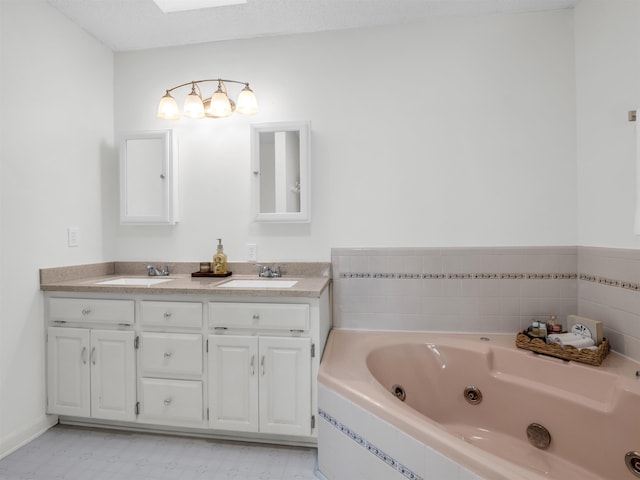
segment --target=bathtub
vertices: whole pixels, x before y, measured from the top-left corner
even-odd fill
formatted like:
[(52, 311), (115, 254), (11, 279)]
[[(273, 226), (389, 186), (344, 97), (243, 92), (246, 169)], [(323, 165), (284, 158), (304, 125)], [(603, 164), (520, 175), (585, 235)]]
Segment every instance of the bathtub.
[[(318, 376), (320, 425), (318, 447), (320, 471), (329, 479), (357, 478), (472, 479), (498, 480), (535, 479), (594, 479), (629, 480), (640, 477), (632, 474), (625, 462), (627, 452), (640, 450), (640, 380), (636, 375), (640, 364), (612, 352), (599, 367), (544, 356), (515, 348), (514, 335), (492, 334), (446, 334), (333, 330), (327, 343)], [(528, 440), (527, 429), (530, 424), (542, 425), (551, 436), (546, 450), (536, 447)], [(544, 435), (533, 436), (544, 441)]]

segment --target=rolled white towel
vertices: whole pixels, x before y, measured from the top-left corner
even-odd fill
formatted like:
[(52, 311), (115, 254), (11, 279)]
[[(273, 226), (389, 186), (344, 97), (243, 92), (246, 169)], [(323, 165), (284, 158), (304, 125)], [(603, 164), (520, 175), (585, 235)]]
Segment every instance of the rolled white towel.
[(570, 333), (552, 334), (548, 335), (547, 338), (549, 342), (561, 344), (565, 342), (570, 342), (583, 339), (584, 337), (580, 335), (575, 333), (569, 332)]
[(595, 346), (594, 340), (590, 338), (586, 338), (578, 334), (572, 333), (566, 333), (562, 334), (552, 334), (547, 337), (548, 342), (552, 343), (556, 343), (564, 347), (569, 345), (579, 349), (588, 347)]
[(591, 347), (595, 345), (595, 342), (590, 338), (583, 338), (582, 340), (578, 340), (567, 342), (560, 343), (562, 347), (571, 346), (576, 347), (574, 348), (581, 349)]

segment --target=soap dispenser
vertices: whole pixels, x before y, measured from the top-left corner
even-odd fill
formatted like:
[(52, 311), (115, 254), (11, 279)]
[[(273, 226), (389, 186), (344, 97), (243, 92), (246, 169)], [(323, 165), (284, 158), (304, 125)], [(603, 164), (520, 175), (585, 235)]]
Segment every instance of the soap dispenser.
[(218, 240), (217, 250), (213, 257), (213, 274), (227, 274), (227, 256), (223, 250), (223, 246), (220, 239), (216, 239)]

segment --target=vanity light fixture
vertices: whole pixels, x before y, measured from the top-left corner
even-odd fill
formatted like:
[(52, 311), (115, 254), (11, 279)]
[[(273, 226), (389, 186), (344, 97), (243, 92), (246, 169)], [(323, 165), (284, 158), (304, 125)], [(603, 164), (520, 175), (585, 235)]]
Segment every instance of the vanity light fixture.
[[(158, 109), (157, 115), (159, 119), (174, 120), (180, 119), (180, 112), (176, 101), (171, 92), (182, 87), (191, 86), (191, 91), (185, 99), (183, 111), (185, 117), (195, 119), (206, 118), (222, 118), (230, 116), (234, 111), (243, 115), (254, 115), (258, 112), (257, 101), (254, 93), (249, 86), (249, 82), (243, 82), (218, 78), (193, 81), (181, 84), (166, 90), (165, 94), (161, 99)], [(237, 99), (237, 103), (228, 98), (226, 83), (232, 83), (244, 85)], [(203, 99), (200, 84), (206, 82), (217, 82), (217, 89), (210, 98)]]

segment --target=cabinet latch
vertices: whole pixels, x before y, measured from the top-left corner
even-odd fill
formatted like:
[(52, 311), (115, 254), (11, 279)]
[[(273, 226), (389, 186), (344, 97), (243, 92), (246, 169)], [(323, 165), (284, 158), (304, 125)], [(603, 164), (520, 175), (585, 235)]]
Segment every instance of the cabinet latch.
[(139, 347), (139, 336), (136, 336), (134, 340), (134, 349), (138, 349)]
[(315, 344), (311, 344), (311, 357), (314, 358), (315, 356)]
[(316, 424), (315, 417), (315, 415), (312, 415), (311, 418), (311, 429), (314, 429)]
[(138, 400), (135, 405), (135, 414), (137, 417), (140, 413), (140, 403)]

